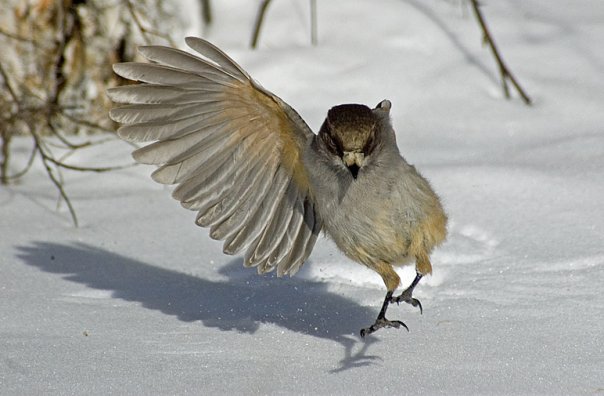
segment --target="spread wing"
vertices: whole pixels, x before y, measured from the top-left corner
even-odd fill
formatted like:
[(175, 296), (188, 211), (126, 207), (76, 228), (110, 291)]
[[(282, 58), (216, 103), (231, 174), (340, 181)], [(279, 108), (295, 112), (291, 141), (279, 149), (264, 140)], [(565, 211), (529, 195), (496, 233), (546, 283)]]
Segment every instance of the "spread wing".
[(297, 113), (283, 101), (260, 86), (239, 66), (223, 52), (208, 42), (198, 38), (186, 38), (187, 45), (201, 54), (201, 58), (173, 48), (158, 46), (139, 47), (139, 52), (152, 63), (122, 63), (114, 65), (114, 71), (121, 76), (141, 83), (109, 89), (108, 94), (113, 101), (127, 105), (111, 110), (110, 117), (123, 125), (118, 130), (119, 137), (132, 142), (153, 142), (133, 152), (136, 162), (158, 165), (151, 178), (160, 183), (177, 185), (172, 194), (184, 207), (198, 212), (196, 223), (203, 227), (210, 227), (210, 237), (224, 241), (224, 253), (233, 254), (245, 249), (245, 266), (257, 266), (260, 274), (277, 268), (278, 276), (295, 273), (311, 252), (322, 224), (316, 211), (307, 174), (302, 162), (302, 153), (313, 133)]

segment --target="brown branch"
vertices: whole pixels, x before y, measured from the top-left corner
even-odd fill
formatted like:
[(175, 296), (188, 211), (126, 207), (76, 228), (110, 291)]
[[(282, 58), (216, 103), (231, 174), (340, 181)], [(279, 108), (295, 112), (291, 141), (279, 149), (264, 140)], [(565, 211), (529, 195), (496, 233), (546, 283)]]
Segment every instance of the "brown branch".
[(59, 139), (66, 147), (66, 148), (74, 150), (80, 148), (87, 147), (90, 143), (86, 142), (82, 144), (76, 144), (71, 142), (61, 133), (57, 129), (54, 125), (52, 121), (52, 113), (46, 118), (46, 124), (49, 129), (53, 135)]
[(129, 1), (126, 1), (127, 8), (134, 22), (139, 29), (140, 33), (141, 32), (146, 43), (148, 46), (150, 43), (150, 39), (146, 36), (147, 30), (143, 25), (135, 11), (131, 1), (127, 0)]
[(35, 144), (31, 152), (25, 167), (20, 171), (7, 177), (7, 182), (11, 180), (15, 180), (20, 178), (28, 172), (31, 168), (36, 157), (37, 151)]
[[(70, 121), (74, 123), (91, 129), (95, 129), (102, 132), (110, 133), (112, 136), (105, 139), (98, 140), (93, 142), (88, 141), (77, 146), (76, 148), (86, 147), (89, 146), (103, 144), (103, 143), (116, 140), (116, 134), (115, 130), (110, 129), (106, 128), (99, 124), (89, 121), (78, 118), (66, 113), (64, 108), (58, 108), (58, 114), (66, 118)], [(136, 149), (141, 147), (132, 142), (126, 141), (125, 142)]]
[[(54, 164), (58, 167), (76, 171), (93, 172), (99, 173), (128, 168), (133, 166), (133, 164), (108, 167), (84, 167), (72, 165), (67, 164), (60, 160), (58, 160), (51, 156), (47, 156), (48, 161)], [(99, 143), (99, 142), (86, 141), (86, 142), (79, 144), (74, 144), (68, 141), (56, 128), (53, 124), (49, 121), (47, 125), (55, 136), (61, 140), (72, 152), (82, 148), (89, 147)]]
[(45, 168), (49, 177), (58, 190), (62, 198), (65, 202), (67, 206), (71, 216), (73, 223), (76, 228), (79, 226), (77, 216), (74, 208), (70, 200), (63, 187), (62, 182), (57, 179), (54, 174), (51, 168), (48, 164), (46, 159), (42, 155), (42, 160)]
[(251, 48), (255, 49), (257, 47), (260, 31), (261, 26), (264, 20), (264, 18), (271, 0), (263, 0), (259, 7), (259, 9), (257, 14), (253, 32), (251, 43)]
[[(255, 22), (250, 45), (253, 49), (257, 48), (261, 27), (263, 23), (271, 0), (263, 0), (259, 7)], [(317, 5), (316, 0), (310, 0), (311, 44), (316, 45), (318, 41), (317, 36)]]
[(311, 23), (311, 44), (313, 45), (317, 45), (318, 41), (318, 37), (317, 16), (317, 4), (316, 0), (310, 0)]
[(147, 45), (151, 45), (151, 41), (147, 35), (152, 35), (163, 39), (170, 43), (171, 46), (176, 46), (169, 35), (161, 33), (161, 32), (148, 28), (144, 26), (141, 20), (138, 16), (134, 7), (131, 0), (127, 0), (126, 3), (127, 8), (134, 22), (142, 34), (145, 41)]
[[(88, 48), (88, 37), (95, 39), (105, 34), (100, 22), (80, 18), (80, 7), (90, 8), (86, 14), (100, 14), (101, 10), (92, 2), (75, 0), (63, 2), (43, 1), (44, 13), (39, 21), (37, 14), (30, 14), (19, 20), (15, 31), (5, 27), (0, 27), (0, 41), (9, 43), (21, 56), (22, 69), (14, 69), (0, 59), (0, 174), (0, 183), (8, 183), (23, 176), (40, 160), (48, 177), (58, 192), (60, 205), (65, 201), (74, 225), (78, 227), (78, 219), (63, 178), (65, 170), (87, 172), (105, 172), (132, 167), (134, 164), (115, 166), (81, 166), (69, 164), (68, 158), (77, 150), (115, 140), (115, 131), (110, 138), (102, 137), (98, 139), (73, 137), (70, 133), (82, 130), (94, 130), (109, 131), (103, 119), (84, 119), (86, 106), (70, 106), (63, 103), (67, 97), (88, 98), (78, 93), (88, 90), (82, 83), (85, 78), (74, 78), (75, 73), (88, 69), (85, 56), (97, 46)], [(106, 6), (112, 8), (118, 5), (121, 11), (121, 21), (127, 21), (126, 32), (118, 49), (122, 58), (127, 48), (131, 30), (140, 29), (137, 35), (148, 42), (158, 36), (173, 44), (169, 35), (152, 29), (157, 25), (156, 20), (164, 18), (169, 14), (161, 9), (158, 17), (144, 9), (150, 2), (138, 3), (132, 0), (117, 0)], [(14, 161), (14, 150), (10, 142), (15, 133), (22, 133), (32, 139), (26, 165), (19, 164), (18, 169), (12, 170), (8, 160)], [(104, 73), (100, 73), (101, 83), (106, 85), (107, 81)], [(69, 56), (72, 45), (74, 57)], [(30, 63), (39, 70), (29, 68)], [(82, 55), (81, 61), (74, 55)], [(211, 0), (200, 0), (208, 4)]]
[(32, 45), (36, 47), (39, 47), (38, 43), (34, 40), (10, 32), (0, 27), (0, 35), (2, 35), (15, 40), (24, 42)]
[(132, 164), (124, 165), (109, 167), (85, 167), (70, 165), (49, 156), (45, 158), (50, 162), (59, 167), (71, 170), (86, 172), (90, 172), (101, 173), (116, 170), (126, 169), (134, 166), (137, 164)]
[(15, 89), (13, 88), (9, 79), (9, 77), (4, 68), (1, 62), (0, 63), (0, 74), (2, 77), (3, 82), (13, 100), (15, 104), (19, 107), (20, 102), (19, 98), (16, 93)]
[(200, 0), (201, 6), (202, 19), (205, 25), (209, 25), (213, 23), (212, 17), (212, 13), (211, 4), (210, 0)]
[(6, 125), (0, 125), (1, 130), (0, 132), (0, 136), (1, 154), (2, 156), (0, 164), (0, 184), (4, 185), (8, 184), (9, 179), (8, 172), (9, 163), (10, 157), (10, 152), (9, 147), (11, 139), (11, 135), (5, 128)]
[(90, 121), (80, 119), (69, 114), (63, 111), (65, 109), (60, 109), (59, 112), (60, 115), (66, 118), (72, 122), (76, 124), (84, 126), (88, 128), (95, 129), (102, 132), (106, 132), (114, 134), (116, 132), (115, 131), (104, 127), (96, 123), (94, 123)]
[(504, 62), (492, 37), (488, 28), (485, 20), (480, 10), (480, 5), (477, 0), (470, 0), (474, 14), (482, 30), (484, 40), (489, 46), (498, 66), (501, 77), (502, 88), (504, 92), (505, 97), (509, 99), (510, 95), (509, 88), (507, 84), (508, 78), (523, 100), (525, 104), (530, 105), (531, 101), (530, 97), (528, 96)]
[(60, 196), (65, 202), (67, 206), (71, 216), (73, 222), (76, 228), (78, 225), (78, 221), (76, 213), (74, 208), (69, 197), (65, 191), (63, 187), (62, 181), (58, 180), (55, 176), (49, 162), (53, 163), (54, 159), (45, 152), (44, 148), (40, 138), (34, 128), (36, 128), (28, 122), (28, 125), (30, 133), (34, 140), (35, 144), (35, 149), (39, 154), (42, 160), (43, 164), (48, 176), (59, 192)]
[[(8, 174), (10, 159), (10, 148), (9, 150), (12, 134), (7, 128), (7, 124), (3, 122), (0, 126), (0, 138), (2, 159), (0, 163), (0, 184), (4, 185), (8, 184), (9, 178)], [(12, 98), (18, 114), (19, 111), (20, 102), (18, 97), (10, 82), (9, 77), (1, 63), (0, 64), (0, 74), (4, 85)]]
[(59, 20), (61, 36), (59, 40), (57, 40), (55, 53), (56, 57), (53, 67), (54, 86), (50, 96), (49, 101), (52, 105), (59, 106), (59, 99), (64, 89), (67, 87), (68, 79), (63, 70), (66, 62), (66, 50), (69, 43), (78, 35), (81, 28), (81, 23), (79, 15), (75, 7), (72, 5), (66, 8), (60, 7)]

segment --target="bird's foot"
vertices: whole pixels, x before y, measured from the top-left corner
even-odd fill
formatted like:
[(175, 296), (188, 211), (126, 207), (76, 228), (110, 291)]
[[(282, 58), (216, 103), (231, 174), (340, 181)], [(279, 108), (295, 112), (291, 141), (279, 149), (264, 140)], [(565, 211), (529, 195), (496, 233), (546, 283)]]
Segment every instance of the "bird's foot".
[(420, 309), (420, 314), (423, 314), (423, 309), (421, 303), (418, 299), (412, 297), (412, 290), (413, 289), (409, 288), (404, 291), (399, 296), (393, 297), (392, 297), (390, 302), (400, 304), (400, 302), (404, 302), (409, 304)]
[(361, 329), (360, 332), (361, 337), (363, 338), (367, 335), (371, 334), (382, 328), (386, 327), (390, 327), (397, 328), (404, 327), (408, 331), (410, 330), (405, 323), (401, 321), (397, 320), (390, 321), (384, 317), (376, 319), (374, 324), (366, 328)]

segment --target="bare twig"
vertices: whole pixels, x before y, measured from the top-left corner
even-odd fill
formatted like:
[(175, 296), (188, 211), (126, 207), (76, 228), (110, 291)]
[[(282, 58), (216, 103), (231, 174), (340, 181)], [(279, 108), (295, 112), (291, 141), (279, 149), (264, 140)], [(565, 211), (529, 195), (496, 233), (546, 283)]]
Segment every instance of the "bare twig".
[(212, 17), (211, 4), (210, 0), (200, 0), (201, 7), (202, 19), (205, 25), (209, 25), (212, 24)]
[[(75, 148), (81, 148), (89, 146), (102, 144), (110, 141), (114, 141), (116, 136), (115, 130), (106, 128), (99, 124), (78, 118), (71, 115), (65, 112), (63, 108), (59, 108), (58, 114), (66, 118), (75, 124), (83, 126), (90, 129), (95, 130), (102, 132), (111, 133), (109, 134), (113, 135), (105, 139), (100, 139), (93, 142), (89, 141), (80, 144)], [(132, 142), (124, 142), (137, 149), (141, 147)]]
[(151, 43), (149, 38), (147, 36), (147, 30), (143, 25), (137, 14), (134, 9), (134, 7), (131, 2), (132, 1), (126, 1), (127, 8), (132, 18), (132, 19), (137, 26), (139, 30), (142, 34), (144, 39), (145, 39), (147, 46)]
[(60, 109), (58, 114), (66, 118), (72, 122), (76, 124), (84, 126), (88, 128), (103, 132), (105, 132), (114, 134), (115, 132), (114, 130), (106, 128), (99, 124), (78, 118), (71, 115), (62, 110), (65, 109)]
[(134, 22), (143, 36), (145, 40), (147, 45), (150, 45), (152, 42), (148, 35), (150, 35), (161, 38), (169, 42), (171, 46), (176, 46), (172, 39), (168, 35), (156, 30), (145, 27), (143, 23), (135, 10), (131, 0), (126, 1), (127, 8)]
[[(65, 201), (74, 224), (79, 225), (76, 213), (65, 187), (63, 176), (64, 170), (86, 172), (106, 172), (130, 167), (135, 164), (96, 167), (70, 164), (67, 159), (78, 150), (115, 140), (115, 131), (105, 126), (106, 117), (103, 109), (107, 104), (92, 91), (87, 82), (91, 79), (97, 86), (107, 86), (113, 77), (105, 70), (112, 53), (102, 54), (104, 49), (117, 48), (118, 61), (128, 60), (126, 54), (131, 39), (130, 27), (141, 30), (136, 34), (148, 42), (160, 38), (174, 45), (169, 34), (154, 30), (158, 18), (170, 17), (170, 12), (162, 10), (162, 0), (148, 0), (137, 2), (130, 0), (115, 0), (104, 6), (99, 6), (96, 0), (74, 1), (60, 2), (40, 1), (35, 13), (27, 7), (27, 14), (17, 18), (14, 30), (0, 27), (0, 40), (10, 44), (8, 55), (13, 57), (6, 61), (0, 59), (0, 183), (8, 183), (25, 175), (39, 159), (48, 177), (59, 192), (59, 204)], [(24, 167), (11, 175), (9, 163), (12, 159), (10, 141), (17, 134), (24, 134), (32, 140), (31, 149)], [(107, 7), (108, 13), (116, 7), (123, 11), (121, 20), (125, 26), (124, 31), (107, 33), (95, 15), (104, 12), (101, 7)], [(72, 137), (71, 132), (96, 131), (111, 132), (111, 137), (92, 139)], [(80, 18), (81, 7), (86, 7), (91, 18)], [(158, 7), (160, 17), (155, 17), (154, 9), (150, 7)], [(63, 102), (81, 103), (83, 99), (83, 105), (70, 105)], [(209, 5), (210, 0), (199, 0)]]
[(79, 225), (76, 213), (74, 208), (69, 197), (64, 190), (62, 182), (56, 178), (51, 167), (48, 164), (47, 158), (41, 157), (46, 171), (49, 177), (58, 190), (62, 199), (64, 200), (67, 206), (71, 216), (73, 222), (75, 227), (78, 227)]
[(490, 33), (484, 18), (480, 10), (480, 5), (478, 0), (470, 0), (474, 14), (482, 30), (485, 43), (490, 47), (498, 66), (501, 78), (502, 88), (506, 98), (510, 99), (510, 94), (507, 82), (508, 78), (521, 97), (525, 104), (530, 105), (531, 103), (531, 99), (522, 88), (514, 76), (504, 62)]
[(254, 26), (254, 29), (251, 42), (251, 48), (255, 49), (257, 47), (260, 31), (261, 26), (263, 22), (266, 12), (271, 0), (263, 0), (259, 8)]
[(9, 148), (10, 144), (11, 136), (9, 132), (4, 129), (5, 125), (0, 124), (0, 128), (2, 128), (0, 131), (1, 158), (0, 165), (0, 184), (4, 185), (8, 184), (9, 177), (8, 172), (9, 163), (10, 157), (10, 152)]
[(34, 126), (29, 123), (27, 123), (29, 131), (35, 142), (35, 148), (42, 160), (45, 169), (48, 176), (59, 192), (60, 196), (66, 203), (75, 227), (78, 227), (78, 219), (74, 208), (69, 197), (63, 188), (63, 184), (55, 175), (52, 168), (49, 163), (53, 163), (54, 159), (46, 153), (41, 140)]
[(9, 77), (4, 68), (1, 62), (0, 63), (0, 74), (2, 78), (3, 82), (9, 93), (12, 98), (15, 105), (19, 106), (20, 101), (18, 95), (17, 95), (15, 90), (12, 86)]
[(85, 142), (81, 144), (75, 144), (70, 141), (61, 133), (58, 130), (54, 125), (52, 121), (52, 117), (53, 116), (49, 115), (46, 121), (48, 128), (54, 136), (58, 138), (67, 148), (74, 150), (85, 147), (90, 145), (90, 142)]
[[(272, 0), (263, 0), (259, 7), (254, 26), (251, 43), (250, 44), (251, 48), (255, 49), (258, 43), (260, 32), (261, 27), (264, 21), (265, 16), (269, 5)], [(318, 40), (317, 39), (317, 23), (316, 0), (310, 0), (311, 26), (311, 41), (312, 45), (316, 45)]]
[[(66, 164), (62, 160), (58, 160), (47, 154), (46, 156), (48, 161), (61, 168), (78, 171), (101, 173), (116, 170), (128, 168), (133, 166), (132, 164), (107, 167), (85, 167)], [(110, 141), (107, 139), (96, 142), (88, 141), (78, 144), (71, 143), (60, 133), (50, 120), (47, 125), (54, 135), (69, 148), (72, 152), (79, 149)]]
[(7, 176), (7, 182), (11, 180), (15, 180), (20, 178), (28, 172), (31, 168), (36, 157), (37, 151), (37, 147), (36, 149), (35, 144), (31, 151), (27, 162), (24, 168), (20, 171), (14, 174), (10, 175)]
[(39, 46), (37, 42), (36, 41), (26, 37), (21, 36), (17, 34), (7, 31), (4, 29), (0, 27), (0, 35), (2, 35), (15, 40), (25, 42), (37, 47)]
[[(3, 122), (0, 126), (0, 138), (2, 158), (0, 164), (0, 184), (4, 185), (8, 184), (9, 177), (8, 175), (10, 159), (10, 143), (12, 135), (10, 131), (7, 128), (8, 125)], [(17, 110), (19, 109), (19, 101), (16, 93), (10, 82), (9, 77), (1, 63), (0, 64), (0, 74), (3, 84), (6, 88), (12, 98)]]
[(61, 168), (78, 171), (100, 173), (107, 172), (117, 170), (126, 169), (134, 166), (135, 164), (122, 165), (118, 166), (106, 167), (84, 167), (66, 164), (65, 163), (54, 158), (46, 154), (46, 160)]
[[(74, 5), (66, 7), (57, 7), (57, 21), (59, 33), (59, 37), (55, 42), (54, 55), (55, 59), (50, 70), (52, 74), (52, 86), (49, 92), (47, 102), (54, 106), (59, 106), (59, 99), (67, 86), (68, 78), (64, 71), (64, 67), (67, 60), (66, 50), (69, 44), (79, 33), (81, 26), (79, 15)], [(49, 112), (48, 117), (51, 117)]]
[(310, 0), (311, 22), (311, 44), (313, 45), (317, 45), (318, 41), (318, 36), (317, 15), (317, 5), (316, 0)]

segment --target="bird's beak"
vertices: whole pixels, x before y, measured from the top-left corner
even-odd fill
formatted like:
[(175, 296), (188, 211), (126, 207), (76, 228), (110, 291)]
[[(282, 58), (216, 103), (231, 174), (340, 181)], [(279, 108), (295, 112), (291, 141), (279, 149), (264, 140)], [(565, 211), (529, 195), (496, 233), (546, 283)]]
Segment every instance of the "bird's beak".
[(348, 152), (344, 151), (342, 159), (344, 163), (348, 168), (352, 175), (354, 179), (356, 179), (360, 168), (364, 165), (364, 154), (361, 152)]

